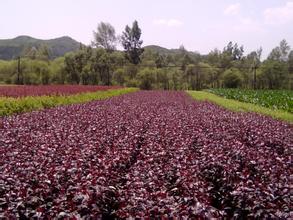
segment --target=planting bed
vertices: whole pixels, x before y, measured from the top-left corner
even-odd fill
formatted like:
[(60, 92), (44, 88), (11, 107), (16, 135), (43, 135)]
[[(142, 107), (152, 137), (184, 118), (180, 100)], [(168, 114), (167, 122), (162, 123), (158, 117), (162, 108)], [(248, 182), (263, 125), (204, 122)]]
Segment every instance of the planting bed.
[(33, 85), (27, 86), (23, 85), (19, 86), (1, 86), (0, 84), (0, 98), (1, 96), (8, 97), (20, 97), (33, 96), (37, 96), (64, 95), (69, 95), (87, 92), (91, 92), (102, 91), (112, 89), (117, 89), (122, 87), (116, 86), (99, 86), (77, 85), (53, 85), (31, 86)]
[(207, 102), (195, 102), (183, 92), (140, 91), (106, 100), (49, 109), (42, 111), (1, 118), (0, 126), (0, 217), (13, 218), (74, 219), (91, 217), (109, 219), (135, 217), (165, 218), (172, 217), (209, 218), (290, 218), (290, 175), (292, 171), (290, 156), (293, 145), (293, 129), (291, 125), (252, 113), (234, 113)]

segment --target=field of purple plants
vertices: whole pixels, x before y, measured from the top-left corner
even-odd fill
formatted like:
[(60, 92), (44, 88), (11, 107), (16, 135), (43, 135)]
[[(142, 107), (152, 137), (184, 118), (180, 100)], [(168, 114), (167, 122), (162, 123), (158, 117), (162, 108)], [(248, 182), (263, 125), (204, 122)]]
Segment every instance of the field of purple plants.
[(60, 107), (13, 116), (0, 118), (0, 218), (13, 219), (17, 218), (26, 219), (121, 219), (133, 217), (139, 217), (167, 219), (173, 217), (201, 219), (212, 218), (240, 219), (253, 218), (293, 218), (290, 212), (290, 176), (292, 169), (293, 126), (286, 123), (252, 113), (234, 113), (207, 102), (196, 102), (184, 92), (141, 91), (105, 100)]

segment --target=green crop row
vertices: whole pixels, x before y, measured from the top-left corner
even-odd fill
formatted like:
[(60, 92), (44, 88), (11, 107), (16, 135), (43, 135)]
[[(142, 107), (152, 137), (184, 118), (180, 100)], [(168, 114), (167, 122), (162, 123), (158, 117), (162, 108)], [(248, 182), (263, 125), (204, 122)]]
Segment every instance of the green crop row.
[(11, 115), (17, 113), (29, 112), (30, 111), (37, 110), (54, 107), (62, 105), (67, 105), (72, 104), (83, 103), (95, 100), (101, 100), (109, 98), (115, 96), (121, 95), (132, 92), (137, 91), (137, 88), (125, 88), (121, 89), (117, 89), (113, 90), (101, 91), (86, 93), (82, 93), (74, 95), (66, 96), (33, 96), (35, 97), (30, 96), (22, 98), (12, 98), (0, 97), (0, 116), (4, 116)]
[(207, 91), (217, 95), (230, 99), (234, 99), (243, 102), (251, 103), (272, 109), (276, 109), (283, 110), (288, 112), (293, 113), (293, 91), (287, 90), (253, 90), (233, 89), (212, 89)]
[(293, 123), (293, 114), (290, 113), (285, 111), (276, 109), (272, 109), (249, 103), (242, 102), (230, 99), (227, 99), (208, 92), (202, 91), (188, 91), (188, 95), (189, 94), (195, 99), (201, 101), (209, 101), (232, 111), (241, 112), (254, 112), (272, 117), (273, 118), (282, 120), (291, 123)]

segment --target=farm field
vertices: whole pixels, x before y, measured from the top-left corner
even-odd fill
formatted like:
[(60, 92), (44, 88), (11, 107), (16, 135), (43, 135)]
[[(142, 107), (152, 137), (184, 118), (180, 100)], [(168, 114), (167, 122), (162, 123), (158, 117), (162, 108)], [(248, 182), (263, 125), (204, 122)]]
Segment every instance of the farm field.
[(208, 101), (214, 103), (227, 109), (232, 111), (239, 112), (254, 112), (262, 115), (266, 115), (271, 117), (275, 119), (282, 120), (289, 123), (293, 124), (293, 114), (283, 110), (269, 108), (254, 104), (245, 102), (238, 101), (234, 99), (228, 99), (214, 94), (206, 91), (187, 91), (187, 93), (193, 97), (195, 99), (201, 101)]
[(273, 109), (277, 109), (286, 111), (292, 113), (293, 113), (293, 91), (287, 90), (254, 90), (234, 89), (210, 89), (209, 92), (222, 96), (229, 99), (233, 99), (254, 104)]
[(235, 113), (208, 102), (195, 101), (184, 92), (167, 91), (140, 91), (103, 100), (54, 108), (0, 118), (0, 217), (13, 218), (39, 218), (43, 219), (62, 218), (78, 219), (91, 217), (108, 219), (136, 217), (167, 218), (171, 217), (208, 218), (290, 218), (290, 150), (293, 146), (293, 127), (287, 123), (253, 113)]
[[(87, 102), (95, 100), (100, 100), (136, 91), (138, 89), (132, 88), (128, 88), (107, 86), (83, 86), (77, 85), (73, 86), (62, 85), (58, 86), (40, 86), (36, 87), (32, 86), (13, 86), (16, 88), (14, 92), (13, 87), (1, 91), (6, 91), (6, 94), (14, 94), (16, 97), (10, 97), (6, 96), (0, 97), (0, 116), (5, 116), (14, 114), (19, 113), (27, 112), (64, 105), (74, 104)], [(22, 96), (25, 94), (30, 94), (33, 96)], [(21, 93), (22, 89), (26, 92)], [(42, 93), (42, 88), (45, 90)], [(43, 94), (49, 94), (47, 95), (41, 95)]]

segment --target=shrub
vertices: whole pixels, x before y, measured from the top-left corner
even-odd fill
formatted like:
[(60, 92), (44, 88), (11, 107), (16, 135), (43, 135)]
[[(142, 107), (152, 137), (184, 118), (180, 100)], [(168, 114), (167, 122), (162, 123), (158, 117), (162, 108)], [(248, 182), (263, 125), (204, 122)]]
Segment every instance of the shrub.
[(230, 69), (229, 69), (224, 72), (222, 77), (224, 86), (228, 88), (236, 88), (240, 86), (242, 81), (241, 74), (238, 69), (232, 68)]

